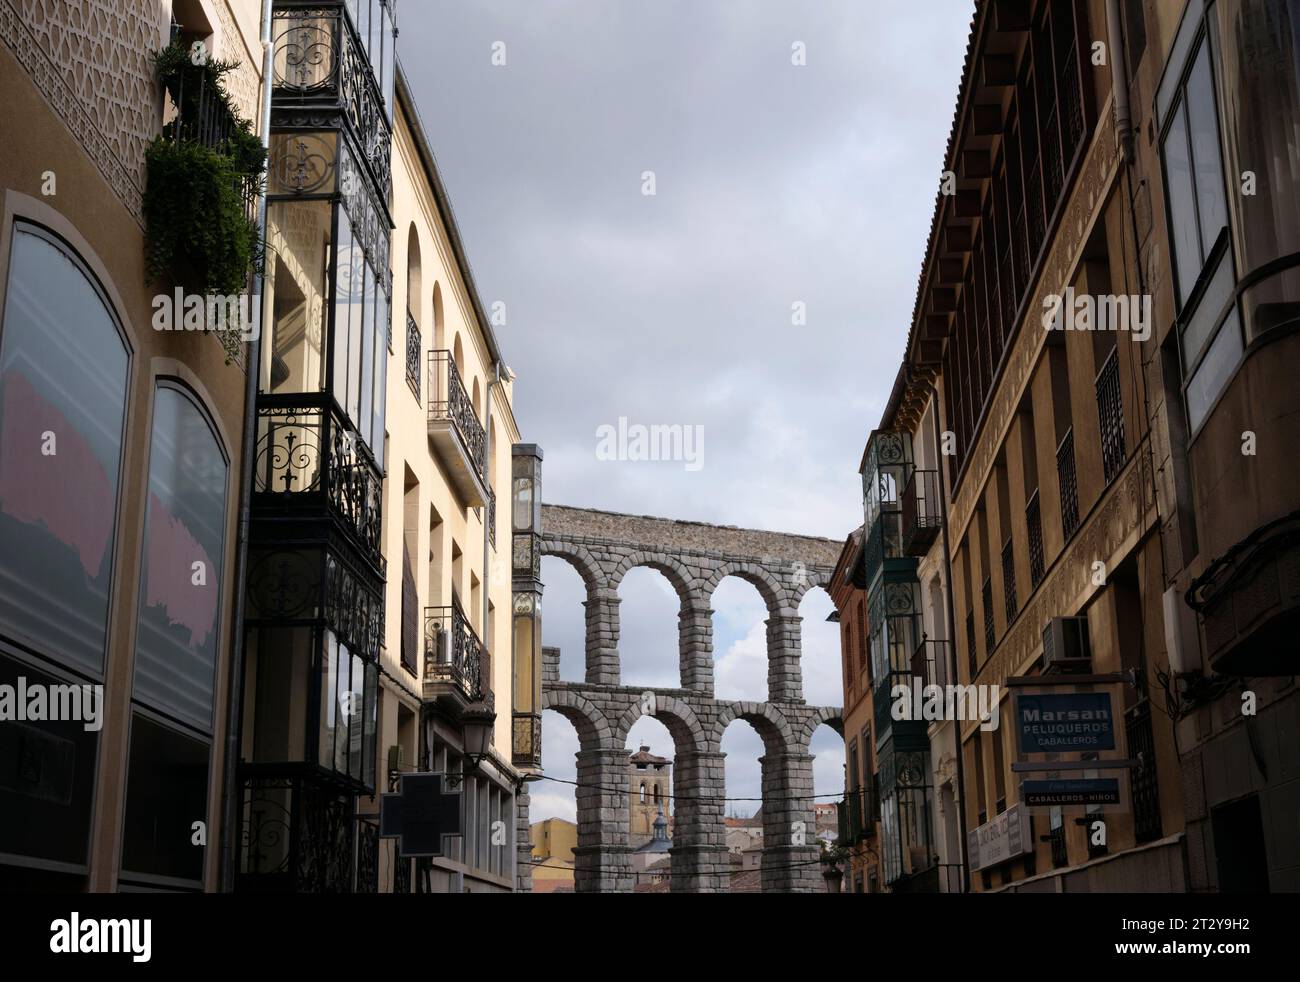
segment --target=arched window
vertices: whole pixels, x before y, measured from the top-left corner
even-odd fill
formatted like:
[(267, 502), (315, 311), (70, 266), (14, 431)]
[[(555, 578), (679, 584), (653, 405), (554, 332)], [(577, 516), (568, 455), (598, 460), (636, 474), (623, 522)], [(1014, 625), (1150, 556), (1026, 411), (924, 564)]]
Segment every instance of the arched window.
[(658, 806), (661, 802), (661, 789), (657, 784), (654, 788), (653, 797), (654, 803)]
[(435, 282), (433, 291), (432, 310), (434, 334), (432, 339), (434, 350), (442, 350), (446, 348), (446, 342), (444, 330), (444, 318), (442, 292), (439, 284)]
[(643, 782), (640, 786), (640, 802), (644, 804), (647, 799), (647, 790), (646, 786)]
[(3, 323), (0, 327), (0, 573), (6, 586), (0, 592), (0, 630), (71, 666), (98, 676), (103, 671), (130, 355), (124, 336), (102, 290), (76, 254), (59, 239), (35, 225), (14, 224)]
[(159, 383), (155, 394), (149, 464), (149, 492), (145, 526), (133, 698), (209, 734), (212, 728), (214, 670), (217, 658), (227, 507), (228, 464), (207, 417), (187, 391), (167, 381)]

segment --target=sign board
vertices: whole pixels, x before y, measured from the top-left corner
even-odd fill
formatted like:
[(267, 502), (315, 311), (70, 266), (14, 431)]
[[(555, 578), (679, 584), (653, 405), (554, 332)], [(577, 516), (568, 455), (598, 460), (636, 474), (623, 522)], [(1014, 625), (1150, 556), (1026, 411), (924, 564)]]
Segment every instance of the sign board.
[(1030, 833), (1030, 822), (1022, 803), (1017, 803), (989, 822), (968, 832), (968, 857), (971, 869), (976, 871), (997, 865), (1032, 852), (1034, 847)]
[(441, 772), (402, 774), (399, 794), (382, 794), (380, 813), (380, 837), (398, 838), (398, 852), (401, 857), (443, 856), (442, 837), (461, 835), (462, 797), (459, 785), (455, 791), (446, 790), (447, 781)]
[(1024, 754), (1045, 753), (1086, 753), (1116, 749), (1111, 693), (1107, 692), (1083, 692), (1079, 693), (1019, 693), (1016, 698), (1016, 722), (1020, 752)]
[(1028, 807), (1121, 805), (1120, 781), (1116, 778), (1071, 778), (1046, 780), (1025, 780), (1021, 782), (1021, 802)]

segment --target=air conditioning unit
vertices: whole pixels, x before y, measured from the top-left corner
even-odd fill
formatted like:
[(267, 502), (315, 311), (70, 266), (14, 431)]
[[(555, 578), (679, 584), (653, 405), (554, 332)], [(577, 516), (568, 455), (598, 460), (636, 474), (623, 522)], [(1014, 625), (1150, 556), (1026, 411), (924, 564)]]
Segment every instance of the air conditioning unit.
[(1091, 662), (1087, 620), (1086, 616), (1053, 617), (1043, 630), (1043, 670), (1045, 674), (1085, 674), (1091, 671)]
[(1175, 677), (1192, 674), (1200, 674), (1203, 669), (1199, 633), (1195, 612), (1183, 601), (1182, 592), (1177, 586), (1170, 586), (1163, 595), (1163, 614), (1167, 653), (1170, 671)]
[(426, 658), (436, 664), (447, 664), (450, 660), (450, 632), (436, 623), (433, 628), (432, 637), (426, 640)]

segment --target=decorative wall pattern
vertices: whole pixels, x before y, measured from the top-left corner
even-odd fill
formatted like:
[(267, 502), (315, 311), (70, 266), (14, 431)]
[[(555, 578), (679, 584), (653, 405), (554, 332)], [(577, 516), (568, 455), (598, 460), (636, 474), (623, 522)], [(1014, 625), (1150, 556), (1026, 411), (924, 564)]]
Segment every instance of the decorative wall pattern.
[[(133, 217), (143, 226), (142, 198), (145, 181), (145, 147), (160, 129), (161, 102), (152, 61), (164, 38), (160, 3), (135, 0), (0, 0), (0, 36), (59, 116), (64, 120)], [(221, 58), (241, 60), (241, 67), (228, 76), (228, 88), (241, 112), (252, 121), (256, 116), (259, 69), (249, 58), (227, 2), (216, 3), (222, 26)]]

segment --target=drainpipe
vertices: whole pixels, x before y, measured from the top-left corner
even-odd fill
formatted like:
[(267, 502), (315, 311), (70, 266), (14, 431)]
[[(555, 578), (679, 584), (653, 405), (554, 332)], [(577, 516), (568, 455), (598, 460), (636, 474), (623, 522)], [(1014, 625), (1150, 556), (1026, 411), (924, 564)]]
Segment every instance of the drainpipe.
[[(948, 630), (948, 677), (953, 683), (957, 680), (956, 625), (952, 594), (954, 580), (951, 560), (947, 504), (948, 490), (945, 478), (947, 468), (942, 465), (941, 436), (939, 428), (939, 398), (937, 389), (932, 381), (927, 383), (933, 408), (931, 423), (939, 482), (943, 543), (943, 558), (946, 581), (944, 592)], [(965, 804), (963, 750), (960, 738), (960, 728), (954, 722), (957, 789), (957, 810), (959, 825), (960, 850), (963, 894), (970, 891)], [(911, 370), (909, 365), (908, 375), (911, 382)]]
[[(227, 711), (223, 783), (221, 854), (218, 890), (231, 893), (234, 887), (234, 844), (239, 795), (237, 779), (243, 682), (245, 595), (246, 589), (251, 503), (257, 423), (256, 402), (260, 372), (261, 339), (265, 328), (262, 302), (264, 272), (259, 270), (254, 273), (253, 292), (257, 331), (247, 346), (243, 429), (241, 447), (241, 468), (232, 623), (233, 636)], [(271, 39), (272, 0), (263, 0), (261, 20), (261, 44), (263, 56), (260, 132), (263, 147), (269, 152), (271, 98), (274, 49)], [(259, 242), (265, 243), (267, 208), (265, 185), (258, 201), (257, 224)]]
[[(483, 586), (482, 609), (483, 640), (486, 644), (489, 621), (490, 593), (490, 542), (489, 531), (493, 515), (488, 514), (494, 503), (490, 501), (485, 505), (483, 527)], [(501, 380), (501, 361), (495, 361), (493, 366), (494, 370), (494, 378), (486, 386), (485, 413), (485, 445), (490, 443), (492, 420), (492, 397), (493, 389)], [(489, 474), (491, 471), (491, 462), (489, 458), (487, 462)], [(484, 474), (484, 483), (488, 482), (488, 474)], [(495, 449), (489, 446), (489, 453)]]
[(1127, 164), (1132, 162), (1134, 155), (1134, 138), (1129, 100), (1129, 82), (1125, 62), (1123, 41), (1120, 17), (1119, 0), (1106, 0), (1109, 55), (1114, 103), (1115, 124), (1118, 132), (1122, 161)]

